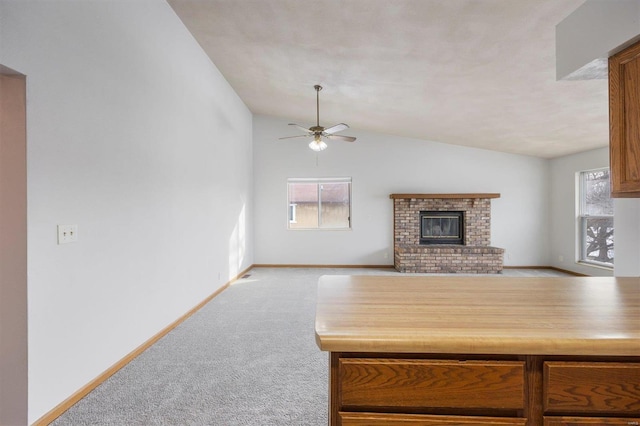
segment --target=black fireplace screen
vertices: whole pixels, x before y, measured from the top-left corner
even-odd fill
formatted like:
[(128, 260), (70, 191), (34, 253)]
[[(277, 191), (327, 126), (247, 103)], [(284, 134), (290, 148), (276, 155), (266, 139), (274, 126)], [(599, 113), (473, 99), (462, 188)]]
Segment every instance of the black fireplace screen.
[(464, 212), (460, 211), (420, 211), (420, 244), (464, 244)]

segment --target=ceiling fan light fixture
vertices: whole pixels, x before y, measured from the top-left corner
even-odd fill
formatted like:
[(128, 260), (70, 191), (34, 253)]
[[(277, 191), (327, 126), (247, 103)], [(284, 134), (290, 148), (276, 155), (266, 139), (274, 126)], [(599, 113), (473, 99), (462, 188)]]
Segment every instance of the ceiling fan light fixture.
[(309, 148), (313, 150), (314, 151), (319, 152), (325, 150), (327, 147), (327, 145), (323, 140), (319, 139), (315, 139), (309, 143)]

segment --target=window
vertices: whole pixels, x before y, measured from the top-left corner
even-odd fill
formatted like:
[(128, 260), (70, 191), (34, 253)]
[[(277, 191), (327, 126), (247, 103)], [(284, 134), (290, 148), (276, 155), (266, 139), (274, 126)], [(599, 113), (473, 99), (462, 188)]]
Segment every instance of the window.
[(288, 229), (350, 229), (351, 224), (350, 217), (351, 178), (336, 178), (334, 179), (288, 179)]
[(579, 178), (580, 193), (579, 216), (580, 244), (580, 252), (579, 261), (607, 267), (613, 267), (614, 261), (614, 234), (613, 211), (613, 200), (610, 196), (610, 185), (609, 168), (581, 172)]

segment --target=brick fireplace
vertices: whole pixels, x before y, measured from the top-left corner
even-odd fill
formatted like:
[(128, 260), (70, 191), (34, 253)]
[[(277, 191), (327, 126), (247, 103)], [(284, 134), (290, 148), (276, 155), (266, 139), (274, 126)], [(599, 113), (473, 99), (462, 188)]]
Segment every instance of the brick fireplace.
[[(427, 273), (498, 273), (502, 271), (504, 249), (490, 246), (491, 198), (498, 198), (500, 194), (491, 193), (481, 194), (391, 194), (394, 204), (394, 267), (400, 272)], [(436, 219), (439, 212), (456, 212), (462, 227), (460, 235), (463, 244), (439, 244), (437, 238), (424, 238), (424, 217)], [(455, 215), (444, 214), (442, 220), (451, 220)], [(435, 225), (431, 224), (428, 229), (433, 229)]]

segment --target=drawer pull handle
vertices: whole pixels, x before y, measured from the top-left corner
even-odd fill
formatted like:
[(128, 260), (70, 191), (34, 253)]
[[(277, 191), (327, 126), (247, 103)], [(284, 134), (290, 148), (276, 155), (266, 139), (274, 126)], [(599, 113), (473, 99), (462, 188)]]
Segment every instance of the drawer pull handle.
[(635, 421), (630, 421), (629, 420), (628, 425), (633, 426), (638, 426), (639, 424), (639, 422)]

